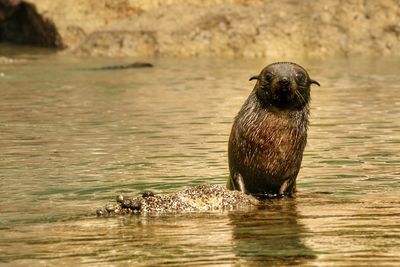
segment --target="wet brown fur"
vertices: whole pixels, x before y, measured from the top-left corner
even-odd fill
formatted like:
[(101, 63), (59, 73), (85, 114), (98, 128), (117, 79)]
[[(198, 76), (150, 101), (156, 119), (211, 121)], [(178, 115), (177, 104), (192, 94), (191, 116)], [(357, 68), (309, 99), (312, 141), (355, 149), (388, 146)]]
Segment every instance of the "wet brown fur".
[(305, 69), (295, 63), (285, 62), (278, 62), (265, 67), (258, 76), (253, 76), (250, 80), (254, 79), (258, 80), (253, 90), (236, 117), (231, 132), (228, 149), (229, 165), (231, 176), (227, 184), (228, 189), (237, 190), (254, 195), (273, 194), (291, 194), (295, 191), (297, 173), (298, 174), (307, 140), (307, 134), (310, 94), (310, 85), (314, 83), (320, 85), (315, 81), (310, 79)]

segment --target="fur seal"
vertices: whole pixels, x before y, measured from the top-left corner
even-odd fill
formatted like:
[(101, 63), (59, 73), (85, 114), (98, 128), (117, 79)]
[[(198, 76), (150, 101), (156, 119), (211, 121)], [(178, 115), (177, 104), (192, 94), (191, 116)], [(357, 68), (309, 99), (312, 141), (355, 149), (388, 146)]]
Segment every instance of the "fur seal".
[(235, 190), (261, 197), (272, 197), (282, 195), (291, 195), (295, 190), (297, 173), (299, 172), (307, 137), (310, 95), (310, 88), (311, 84), (321, 85), (316, 81), (311, 79), (305, 69), (296, 63), (288, 62), (278, 62), (266, 66), (259, 75), (254, 76), (249, 79), (258, 81), (234, 120), (229, 140), (228, 152), (230, 175), (227, 185), (228, 189)]

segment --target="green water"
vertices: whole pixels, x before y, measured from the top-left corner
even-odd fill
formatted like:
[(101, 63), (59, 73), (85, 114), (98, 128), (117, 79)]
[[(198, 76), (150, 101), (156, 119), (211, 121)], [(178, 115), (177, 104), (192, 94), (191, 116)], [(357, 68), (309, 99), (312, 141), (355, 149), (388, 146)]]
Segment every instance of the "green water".
[(263, 209), (250, 211), (196, 213), (100, 218), (94, 216), (95, 209), (114, 199), (118, 193), (135, 195), (146, 189), (166, 194), (200, 183), (225, 184), (227, 177), (227, 142), (232, 120), (254, 84), (247, 80), (270, 61), (264, 60), (166, 59), (152, 60), (156, 67), (152, 69), (109, 71), (87, 71), (92, 67), (130, 62), (134, 59), (82, 59), (63, 56), (44, 56), (20, 62), (0, 64), (0, 265), (19, 266), (67, 265), (112, 266), (206, 265), (267, 266), (396, 266), (400, 259), (400, 66), (399, 59), (368, 59), (299, 61), (322, 86), (312, 88), (311, 120), (308, 143), (298, 181), (297, 198), (273, 201)]

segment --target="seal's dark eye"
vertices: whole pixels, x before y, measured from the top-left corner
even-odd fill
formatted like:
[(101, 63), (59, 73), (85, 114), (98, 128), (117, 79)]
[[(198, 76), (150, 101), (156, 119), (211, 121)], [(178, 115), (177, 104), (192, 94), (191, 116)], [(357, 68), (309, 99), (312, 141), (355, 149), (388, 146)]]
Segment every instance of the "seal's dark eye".
[(267, 72), (265, 75), (265, 79), (267, 82), (271, 82), (273, 78), (273, 74), (271, 72)]
[(303, 72), (297, 72), (295, 76), (296, 76), (296, 79), (298, 83), (304, 83), (305, 79), (305, 76)]

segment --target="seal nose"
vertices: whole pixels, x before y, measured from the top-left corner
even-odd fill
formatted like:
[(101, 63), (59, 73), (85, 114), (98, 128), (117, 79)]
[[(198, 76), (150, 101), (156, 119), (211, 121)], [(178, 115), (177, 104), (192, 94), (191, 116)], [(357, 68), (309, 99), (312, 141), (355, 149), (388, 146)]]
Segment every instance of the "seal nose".
[(288, 77), (283, 77), (279, 80), (279, 84), (282, 86), (288, 86), (290, 83), (290, 81)]

